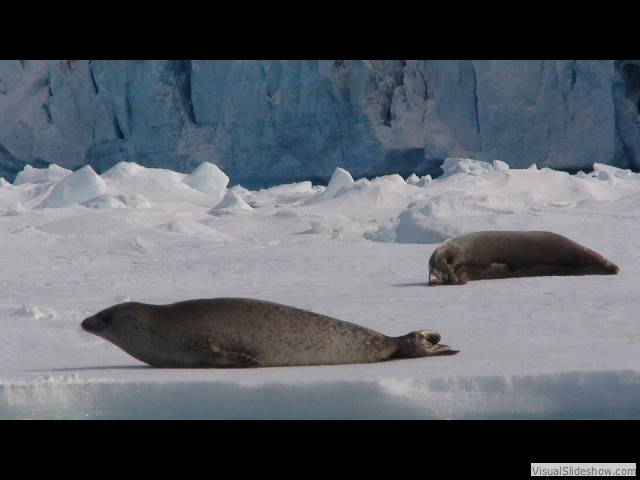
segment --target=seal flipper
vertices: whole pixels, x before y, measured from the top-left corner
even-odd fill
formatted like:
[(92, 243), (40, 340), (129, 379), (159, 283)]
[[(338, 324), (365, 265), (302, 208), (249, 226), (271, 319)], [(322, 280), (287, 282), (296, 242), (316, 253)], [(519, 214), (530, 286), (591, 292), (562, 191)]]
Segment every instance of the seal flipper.
[(225, 368), (244, 368), (257, 367), (261, 366), (261, 362), (249, 355), (240, 352), (224, 351), (218, 349), (215, 352), (213, 349), (202, 357), (202, 367)]
[(199, 346), (199, 367), (204, 368), (245, 368), (261, 366), (261, 362), (247, 354), (243, 353), (220, 349), (211, 336), (206, 338)]

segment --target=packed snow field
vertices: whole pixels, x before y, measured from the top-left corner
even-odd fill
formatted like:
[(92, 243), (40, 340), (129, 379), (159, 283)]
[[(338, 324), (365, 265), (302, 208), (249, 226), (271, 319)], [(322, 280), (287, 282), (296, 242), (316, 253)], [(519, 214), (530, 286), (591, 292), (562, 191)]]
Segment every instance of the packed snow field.
[[(640, 175), (596, 163), (591, 172), (574, 175), (547, 169), (510, 169), (504, 162), (487, 163), (463, 159), (446, 159), (441, 178), (388, 176), (354, 181), (348, 172), (338, 168), (326, 188), (305, 181), (252, 192), (238, 185), (228, 189), (229, 178), (213, 164), (204, 163), (189, 175), (122, 162), (100, 176), (88, 166), (74, 172), (52, 165), (47, 169), (25, 168), (11, 184), (0, 179), (0, 236), (4, 257), (0, 286), (0, 418), (150, 418), (313, 419), (390, 418), (407, 419), (454, 418), (640, 418), (639, 322), (640, 300)], [(163, 304), (183, 300), (226, 296), (255, 298), (278, 302), (318, 312), (396, 336), (420, 329), (437, 330), (458, 355), (352, 365), (218, 370), (154, 369), (136, 360), (112, 344), (81, 330), (80, 321), (106, 307), (126, 300)], [(542, 277), (470, 282), (462, 286), (427, 287), (427, 259), (443, 239), (478, 230), (550, 230), (597, 251), (621, 267), (618, 276)]]

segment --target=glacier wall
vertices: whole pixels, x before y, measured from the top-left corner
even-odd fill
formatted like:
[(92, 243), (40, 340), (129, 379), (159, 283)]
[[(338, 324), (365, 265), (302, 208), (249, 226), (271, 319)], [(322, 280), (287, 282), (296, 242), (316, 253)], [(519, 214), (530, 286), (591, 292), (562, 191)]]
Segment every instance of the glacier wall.
[(232, 183), (271, 184), (300, 179), (328, 179), (336, 166), (344, 167), (355, 176), (434, 171), (446, 157), (464, 157), (487, 161), (501, 159), (513, 167), (540, 166), (571, 169), (590, 168), (594, 162), (635, 169), (640, 168), (640, 61), (473, 61), (469, 60), (363, 61), (208, 61), (170, 60), (166, 61), (102, 60), (28, 61), (0, 60), (0, 174), (11, 181), (26, 163), (40, 167), (50, 163), (73, 169), (89, 164), (100, 173), (122, 160), (189, 173), (203, 161), (215, 163), (229, 175)]

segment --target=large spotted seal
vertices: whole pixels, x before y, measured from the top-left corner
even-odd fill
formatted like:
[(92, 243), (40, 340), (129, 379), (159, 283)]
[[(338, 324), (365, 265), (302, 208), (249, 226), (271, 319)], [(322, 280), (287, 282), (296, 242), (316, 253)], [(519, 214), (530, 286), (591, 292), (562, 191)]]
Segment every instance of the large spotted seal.
[(84, 330), (106, 339), (137, 359), (154, 367), (173, 368), (227, 368), (368, 363), (400, 358), (422, 357), (457, 353), (445, 345), (439, 345), (440, 335), (432, 330), (416, 331), (400, 337), (389, 337), (365, 327), (289, 306), (260, 300), (237, 298), (216, 298), (183, 301), (167, 305), (156, 305), (133, 302), (120, 303), (83, 320), (81, 325)]
[(607, 274), (617, 274), (620, 268), (601, 255), (561, 235), (543, 231), (483, 231), (463, 235), (446, 240), (436, 248), (429, 260), (429, 285), (458, 285), (474, 280), (535, 276)]

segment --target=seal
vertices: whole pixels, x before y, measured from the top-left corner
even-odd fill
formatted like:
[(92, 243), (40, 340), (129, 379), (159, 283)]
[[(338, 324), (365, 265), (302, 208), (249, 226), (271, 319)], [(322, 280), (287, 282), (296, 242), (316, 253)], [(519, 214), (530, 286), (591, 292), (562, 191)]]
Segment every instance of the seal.
[(389, 337), (371, 329), (294, 307), (266, 301), (242, 298), (215, 298), (188, 300), (166, 305), (157, 305), (134, 302), (126, 302), (112, 306), (82, 321), (81, 326), (84, 330), (108, 340), (135, 358), (154, 367), (169, 368), (234, 368), (369, 363), (395, 359), (445, 355), (458, 353), (447, 346), (438, 344), (441, 337), (439, 333), (429, 330), (416, 331), (400, 337)]
[(620, 268), (596, 252), (561, 235), (544, 231), (482, 231), (463, 235), (446, 240), (436, 248), (429, 260), (429, 285), (458, 285), (475, 280), (538, 276), (617, 274)]

